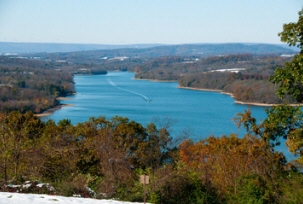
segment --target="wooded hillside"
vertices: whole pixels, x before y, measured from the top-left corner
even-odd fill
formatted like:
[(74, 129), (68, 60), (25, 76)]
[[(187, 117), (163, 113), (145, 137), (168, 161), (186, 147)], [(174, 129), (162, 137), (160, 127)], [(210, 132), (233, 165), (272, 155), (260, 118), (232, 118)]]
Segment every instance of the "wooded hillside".
[(61, 96), (65, 96), (74, 93), (74, 89), (73, 74), (77, 73), (86, 74), (105, 74), (106, 71), (89, 66), (82, 70), (79, 68), (85, 66), (75, 65), (71, 65), (67, 63), (57, 62), (49, 62), (33, 59), (27, 59), (6, 57), (2, 56), (0, 59), (0, 112), (9, 112), (13, 110), (19, 110), (22, 112), (31, 111), (35, 113), (40, 113), (45, 110), (55, 106), (59, 104), (56, 98)]

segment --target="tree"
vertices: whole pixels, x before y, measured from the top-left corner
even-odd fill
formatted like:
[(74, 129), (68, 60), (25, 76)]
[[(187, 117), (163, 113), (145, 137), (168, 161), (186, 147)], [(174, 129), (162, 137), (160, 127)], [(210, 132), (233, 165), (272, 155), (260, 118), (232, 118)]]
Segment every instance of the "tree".
[(286, 42), (290, 46), (296, 46), (301, 49), (299, 54), (295, 55), (292, 61), (285, 64), (285, 68), (276, 68), (274, 75), (270, 77), (270, 81), (281, 86), (277, 91), (277, 95), (282, 98), (287, 94), (291, 95), (295, 99), (301, 104), (303, 101), (303, 49), (302, 51), (303, 45), (303, 8), (299, 13), (299, 18), (297, 23), (284, 24), (283, 31), (279, 34), (282, 42)]
[(9, 180), (16, 181), (20, 181), (24, 176), (33, 177), (37, 171), (41, 162), (39, 162), (39, 155), (38, 153), (41, 147), (40, 142), (42, 129), (44, 125), (39, 118), (35, 117), (32, 112), (27, 112), (26, 114), (22, 114), (19, 112), (15, 111), (8, 114), (0, 114), (0, 157), (3, 162), (0, 166), (2, 168), (4, 184)]
[[(288, 94), (294, 98), (297, 102), (302, 103), (303, 101), (303, 34), (303, 8), (299, 13), (299, 20), (295, 23), (289, 23), (284, 25), (283, 30), (279, 35), (282, 42), (286, 42), (290, 46), (296, 46), (301, 49), (299, 53), (295, 55), (292, 61), (285, 64), (285, 68), (277, 68), (274, 73), (274, 75), (270, 77), (270, 82), (281, 85), (276, 94), (281, 98)], [(268, 111), (268, 118), (264, 121), (263, 126), (264, 132), (263, 136), (272, 140), (277, 140), (278, 137), (282, 137), (287, 138), (286, 144), (291, 152), (295, 154), (300, 154), (299, 162), (303, 162), (303, 125), (302, 121), (303, 113), (300, 107), (280, 106), (274, 107)]]
[[(259, 124), (256, 123), (255, 119), (251, 117), (249, 110), (243, 114), (239, 114), (237, 120), (239, 127), (242, 123), (246, 128), (250, 132), (260, 136), (266, 141), (270, 143), (273, 146), (280, 144), (280, 138), (286, 139), (286, 144), (290, 152), (296, 155), (300, 155), (300, 158), (296, 161), (303, 164), (303, 112), (300, 106), (295, 106), (283, 105), (275, 106), (267, 110), (267, 118)], [(286, 63), (284, 68), (277, 68), (274, 73), (270, 78), (270, 82), (281, 85), (276, 93), (281, 98), (285, 97), (287, 94), (294, 98), (297, 102), (302, 103), (303, 101), (303, 31), (303, 8), (299, 13), (299, 19), (297, 23), (293, 23), (285, 24), (283, 30), (279, 35), (281, 37), (281, 41), (285, 42), (290, 46), (298, 46), (301, 50), (291, 61)]]
[(40, 171), (41, 176), (44, 180), (57, 183), (69, 179), (77, 174), (76, 161), (78, 161), (78, 143), (76, 139), (75, 129), (68, 119), (64, 119), (59, 121), (57, 126), (53, 120), (48, 120), (45, 124), (42, 135), (43, 139), (44, 148), (41, 152), (44, 158), (43, 163), (42, 162), (43, 167)]
[(296, 155), (300, 155), (300, 157), (297, 161), (303, 164), (303, 112), (300, 106), (278, 105), (266, 110), (267, 116), (264, 121), (257, 125), (256, 119), (251, 116), (251, 111), (246, 109), (245, 113), (239, 113), (237, 118), (234, 119), (239, 128), (242, 124), (245, 127), (248, 133), (260, 137), (269, 144), (273, 147), (281, 144), (281, 138), (286, 139), (286, 144), (290, 152)]
[(69, 135), (74, 135), (76, 154), (78, 155), (72, 157), (76, 158), (76, 171), (82, 174), (89, 174), (98, 177), (102, 179), (98, 185), (99, 189), (108, 195), (113, 195), (121, 189), (129, 189), (132, 184), (136, 180), (135, 169), (150, 169), (155, 170), (160, 167), (165, 163), (172, 160), (170, 155), (171, 149), (171, 138), (167, 129), (164, 127), (158, 129), (153, 123), (149, 124), (146, 128), (140, 124), (127, 118), (115, 116), (110, 121), (101, 116), (97, 118), (92, 117), (86, 122), (77, 124), (71, 134), (65, 131), (69, 129), (70, 121), (66, 120), (60, 121), (58, 125), (64, 134), (60, 137), (69, 137)]
[[(275, 188), (272, 181), (279, 177), (281, 171), (283, 171), (284, 161), (284, 155), (272, 151), (268, 143), (261, 139), (248, 134), (242, 139), (238, 138), (237, 135), (231, 134), (229, 137), (223, 136), (219, 138), (211, 137), (194, 143), (189, 140), (184, 140), (179, 146), (180, 156), (180, 160), (187, 170), (191, 170), (196, 173), (203, 183), (208, 189), (213, 188), (217, 189), (221, 199), (227, 195), (236, 195), (247, 189), (243, 189), (243, 183), (238, 180), (252, 178), (256, 176), (266, 184)], [(263, 187), (255, 185), (252, 194), (259, 190), (260, 190), (260, 194), (256, 195), (256, 199), (264, 200), (268, 202), (272, 202), (275, 196), (273, 191), (267, 195), (264, 194), (267, 187)], [(245, 196), (252, 197), (248, 194), (245, 194)]]

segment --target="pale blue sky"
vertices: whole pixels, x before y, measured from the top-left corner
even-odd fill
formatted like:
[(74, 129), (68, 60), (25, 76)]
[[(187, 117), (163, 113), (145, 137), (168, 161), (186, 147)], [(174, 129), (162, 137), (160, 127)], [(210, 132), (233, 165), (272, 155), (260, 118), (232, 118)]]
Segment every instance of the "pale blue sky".
[(281, 43), (277, 34), (282, 31), (283, 24), (297, 21), (299, 12), (303, 5), (302, 0), (0, 0), (0, 42), (45, 42), (68, 43), (115, 44), (137, 44), (154, 43), (169, 44), (202, 43), (249, 42), (258, 43)]

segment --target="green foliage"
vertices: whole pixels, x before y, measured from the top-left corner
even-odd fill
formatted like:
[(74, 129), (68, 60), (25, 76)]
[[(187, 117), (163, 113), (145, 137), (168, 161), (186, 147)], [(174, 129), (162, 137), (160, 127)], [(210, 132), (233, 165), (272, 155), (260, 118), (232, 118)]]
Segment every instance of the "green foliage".
[[(294, 107), (287, 105), (281, 105), (279, 106), (275, 106), (266, 111), (268, 116), (263, 122), (257, 125), (255, 119), (251, 117), (250, 112), (245, 112), (244, 114), (240, 114), (238, 119), (238, 125), (243, 123), (247, 130), (250, 132), (260, 136), (266, 141), (274, 146), (280, 144), (280, 138), (286, 139), (286, 144), (290, 152), (296, 155), (300, 155), (296, 162), (303, 163), (303, 114), (301, 106)], [(303, 8), (299, 13), (299, 19), (297, 23), (293, 23), (285, 24), (283, 31), (279, 35), (282, 41), (287, 43), (291, 46), (298, 46), (301, 50), (301, 52), (294, 57), (291, 62), (287, 62), (284, 68), (277, 68), (274, 73), (270, 78), (270, 81), (281, 86), (277, 91), (277, 95), (282, 99), (287, 94), (294, 98), (297, 102), (302, 103), (303, 101), (303, 55), (302, 50), (303, 42), (303, 35), (301, 31), (303, 27)]]
[(282, 42), (286, 42), (289, 46), (298, 46), (302, 51), (303, 45), (303, 36), (302, 32), (303, 28), (303, 8), (299, 13), (298, 11), (299, 17), (297, 23), (292, 23), (284, 24), (283, 29), (283, 31), (279, 33)]
[(194, 173), (182, 168), (180, 169), (174, 169), (169, 166), (167, 166), (162, 169), (160, 169), (156, 172), (155, 177), (153, 181), (151, 189), (152, 193), (151, 193), (149, 202), (156, 203), (190, 203), (194, 204), (203, 203), (220, 203), (220, 200), (215, 189), (212, 188), (203, 184), (202, 180)]
[(280, 145), (280, 137), (287, 139), (286, 144), (290, 152), (296, 155), (299, 155), (300, 157), (297, 161), (303, 163), (303, 137), (302, 139), (303, 131), (303, 112), (300, 106), (293, 107), (284, 105), (273, 107), (267, 111), (268, 116), (261, 125), (262, 131), (261, 136), (268, 141), (272, 141), (274, 145)]
[(273, 193), (269, 187), (267, 186), (267, 182), (263, 178), (258, 175), (250, 175), (252, 176), (242, 177), (238, 179), (238, 186), (237, 193), (231, 199), (230, 203), (234, 203), (253, 204), (274, 203), (274, 201), (271, 195), (269, 194)]
[(296, 55), (291, 62), (287, 63), (286, 63), (284, 68), (277, 68), (275, 71), (274, 75), (270, 77), (270, 81), (276, 84), (277, 84), (281, 85), (277, 92), (277, 95), (281, 98), (283, 98), (285, 94), (289, 94), (291, 96), (297, 101), (302, 104), (303, 100), (303, 53)]
[(301, 203), (303, 199), (303, 177), (302, 173), (296, 172), (289, 172), (287, 176), (287, 179), (283, 179), (285, 180), (279, 182), (280, 188), (282, 193), (283, 193), (281, 197), (281, 202), (279, 203), (287, 203), (292, 204)]
[(274, 106), (267, 110), (266, 111), (267, 115), (266, 119), (258, 124), (256, 121), (256, 119), (251, 116), (251, 111), (246, 109), (244, 113), (239, 113), (235, 119), (235, 120), (239, 128), (242, 124), (244, 126), (249, 134), (253, 134), (260, 137), (265, 141), (274, 146), (280, 145), (281, 141), (281, 138), (286, 139), (286, 144), (290, 152), (296, 155), (300, 155), (299, 162), (303, 162), (303, 141), (302, 137), (303, 133), (302, 129), (303, 127), (303, 113), (300, 106), (278, 105), (280, 106)]
[(302, 52), (303, 44), (303, 35), (302, 31), (303, 27), (303, 8), (299, 13), (299, 18), (297, 23), (284, 24), (283, 31), (279, 34), (282, 42), (286, 42), (290, 46), (296, 46), (301, 49), (300, 53), (295, 56), (291, 62), (285, 64), (285, 68), (280, 68), (276, 69), (274, 75), (270, 79), (273, 83), (278, 84), (280, 87), (277, 92), (277, 95), (282, 98), (286, 93), (290, 95), (300, 103), (303, 103), (303, 50)]
[(303, 113), (300, 106), (299, 106), (278, 105), (280, 106), (275, 106), (267, 110), (266, 109), (267, 116), (262, 125), (264, 130), (262, 136), (264, 138), (268, 139), (275, 141), (280, 137), (287, 138), (289, 134), (292, 134), (292, 130), (293, 131), (299, 128), (302, 128), (303, 123), (302, 122), (303, 117)]

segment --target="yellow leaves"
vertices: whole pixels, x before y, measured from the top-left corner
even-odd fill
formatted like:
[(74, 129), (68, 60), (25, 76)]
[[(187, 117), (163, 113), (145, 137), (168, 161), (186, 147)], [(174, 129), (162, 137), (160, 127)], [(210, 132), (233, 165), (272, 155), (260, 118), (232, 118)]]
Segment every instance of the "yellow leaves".
[(300, 154), (301, 158), (303, 155), (303, 151), (302, 153), (303, 145), (303, 132), (302, 128), (298, 128), (300, 129), (296, 129), (290, 132), (287, 139), (286, 144), (290, 152), (294, 153), (295, 155)]

